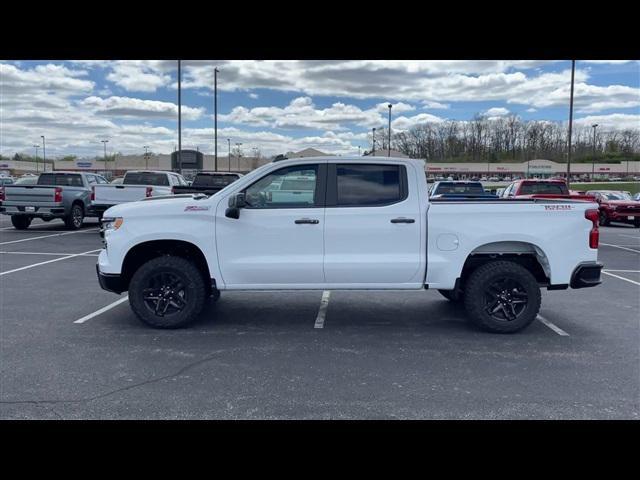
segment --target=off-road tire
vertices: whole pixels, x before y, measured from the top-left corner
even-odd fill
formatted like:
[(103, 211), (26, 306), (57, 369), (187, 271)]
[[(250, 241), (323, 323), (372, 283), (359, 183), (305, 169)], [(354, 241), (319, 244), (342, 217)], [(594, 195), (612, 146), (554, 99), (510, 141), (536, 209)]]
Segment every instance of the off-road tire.
[[(524, 329), (535, 320), (541, 306), (541, 294), (539, 285), (532, 273), (520, 265), (509, 261), (492, 261), (481, 266), (472, 272), (465, 285), (464, 296), (464, 304), (470, 321), (485, 331), (496, 333), (514, 333)], [(504, 280), (514, 281), (523, 289), (527, 296), (526, 303), (520, 314), (513, 320), (499, 320), (495, 318), (486, 311), (489, 295), (488, 290), (494, 282)]]
[(64, 218), (64, 222), (67, 229), (73, 230), (77, 230), (81, 228), (83, 223), (84, 217), (84, 211), (83, 206), (77, 203), (72, 205), (69, 215)]
[[(185, 327), (195, 321), (204, 306), (206, 295), (205, 283), (200, 272), (192, 262), (181, 257), (165, 255), (148, 261), (144, 264), (133, 274), (129, 286), (129, 299), (131, 308), (143, 323), (154, 328), (165, 329), (172, 329)], [(184, 299), (186, 306), (180, 311), (167, 315), (161, 316), (154, 313), (147, 304), (144, 298), (146, 289), (148, 289), (153, 277), (165, 273), (178, 277), (184, 288)]]
[(17, 215), (12, 215), (11, 218), (11, 222), (15, 229), (22, 230), (28, 229), (33, 219), (27, 216)]

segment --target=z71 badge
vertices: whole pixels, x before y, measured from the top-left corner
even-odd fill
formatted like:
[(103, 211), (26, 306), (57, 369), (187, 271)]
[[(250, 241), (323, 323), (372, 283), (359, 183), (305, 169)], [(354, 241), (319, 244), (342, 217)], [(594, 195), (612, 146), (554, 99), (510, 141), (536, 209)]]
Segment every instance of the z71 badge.
[(185, 212), (190, 211), (206, 211), (210, 209), (210, 206), (206, 206), (188, 205), (190, 206), (186, 206), (184, 210)]

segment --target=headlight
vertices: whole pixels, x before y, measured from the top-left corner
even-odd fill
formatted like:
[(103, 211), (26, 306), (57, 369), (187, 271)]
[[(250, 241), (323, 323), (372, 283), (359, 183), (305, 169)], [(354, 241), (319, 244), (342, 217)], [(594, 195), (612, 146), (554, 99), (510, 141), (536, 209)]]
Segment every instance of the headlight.
[(101, 232), (109, 232), (114, 231), (119, 229), (123, 223), (123, 217), (112, 217), (108, 218), (104, 216), (101, 223)]

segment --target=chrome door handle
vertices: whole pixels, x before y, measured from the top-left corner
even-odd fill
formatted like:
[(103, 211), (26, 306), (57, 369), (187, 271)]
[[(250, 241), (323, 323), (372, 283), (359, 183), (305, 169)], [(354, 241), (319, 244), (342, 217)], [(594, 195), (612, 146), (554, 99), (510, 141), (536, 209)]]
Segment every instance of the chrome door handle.
[(297, 219), (293, 222), (296, 224), (318, 224), (319, 222), (319, 220), (315, 219), (304, 218), (300, 219)]
[(409, 218), (400, 217), (400, 218), (391, 219), (391, 223), (415, 223), (415, 219)]

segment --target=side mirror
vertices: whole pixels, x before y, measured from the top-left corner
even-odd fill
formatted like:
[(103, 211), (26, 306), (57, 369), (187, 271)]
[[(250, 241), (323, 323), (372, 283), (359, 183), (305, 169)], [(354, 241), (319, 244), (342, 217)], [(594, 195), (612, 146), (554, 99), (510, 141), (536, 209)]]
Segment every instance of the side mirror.
[(229, 198), (228, 207), (225, 212), (225, 216), (229, 218), (238, 219), (240, 215), (240, 209), (245, 207), (246, 204), (245, 199), (245, 193), (237, 193)]

